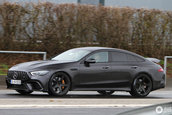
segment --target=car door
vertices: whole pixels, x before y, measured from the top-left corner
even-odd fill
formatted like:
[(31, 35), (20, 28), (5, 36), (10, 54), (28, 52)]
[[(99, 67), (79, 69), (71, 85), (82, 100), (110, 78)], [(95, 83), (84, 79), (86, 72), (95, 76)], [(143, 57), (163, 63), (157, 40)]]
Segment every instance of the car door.
[(139, 70), (139, 64), (136, 59), (135, 56), (131, 55), (127, 53), (115, 51), (113, 51), (111, 52), (110, 53), (111, 60), (110, 58), (111, 64), (111, 70), (112, 68), (111, 76), (113, 80), (114, 84), (114, 88), (130, 88), (131, 82), (132, 84), (132, 79), (135, 74), (137, 70), (138, 68)]
[(110, 71), (111, 69), (109, 61), (109, 52), (107, 51), (98, 51), (100, 52), (96, 52), (92, 54), (85, 58), (85, 60), (92, 59), (96, 60), (95, 61), (95, 63), (89, 63), (89, 66), (83, 63), (80, 64), (79, 69), (79, 74), (77, 78), (77, 83), (78, 81), (77, 85), (79, 85), (76, 87), (83, 88), (100, 88), (107, 87), (106, 85), (108, 82), (108, 78), (110, 75)]

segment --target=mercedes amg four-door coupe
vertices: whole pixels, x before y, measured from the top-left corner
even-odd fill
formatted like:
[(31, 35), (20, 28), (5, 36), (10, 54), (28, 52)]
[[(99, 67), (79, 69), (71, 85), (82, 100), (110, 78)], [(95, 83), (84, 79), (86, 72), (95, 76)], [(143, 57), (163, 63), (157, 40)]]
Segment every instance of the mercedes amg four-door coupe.
[(29, 94), (35, 91), (39, 91), (48, 92), (49, 95), (62, 96), (66, 95), (68, 91), (96, 91), (102, 95), (111, 95), (115, 91), (124, 91), (129, 92), (132, 96), (137, 97), (144, 97), (148, 95), (151, 91), (165, 87), (165, 75), (161, 66), (157, 64), (152, 62), (141, 56), (131, 52), (125, 50), (112, 48), (98, 47), (84, 47), (78, 48), (71, 49), (60, 54), (54, 57), (50, 60), (40, 61), (33, 61), (19, 64), (12, 67), (9, 70), (6, 78), (7, 88), (15, 90), (21, 94)]

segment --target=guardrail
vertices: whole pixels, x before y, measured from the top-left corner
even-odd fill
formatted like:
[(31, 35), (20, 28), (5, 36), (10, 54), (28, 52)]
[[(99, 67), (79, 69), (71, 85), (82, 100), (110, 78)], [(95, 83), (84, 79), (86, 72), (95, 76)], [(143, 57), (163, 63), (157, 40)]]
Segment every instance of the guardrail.
[(26, 51), (4, 51), (0, 50), (0, 53), (12, 53), (25, 54), (42, 54), (43, 56), (43, 60), (46, 60), (46, 57), (47, 53), (45, 52), (40, 52)]
[(172, 56), (165, 56), (164, 59), (164, 66), (165, 78), (165, 82), (166, 80), (167, 68), (167, 60), (168, 58), (172, 58)]
[(167, 70), (167, 60), (168, 58), (172, 58), (172, 56), (165, 56), (164, 59), (164, 71), (166, 76)]
[[(0, 53), (6, 53), (19, 54), (39, 54), (43, 55), (43, 60), (46, 60), (47, 53), (45, 52), (41, 52), (27, 51), (4, 51), (0, 50)], [(6, 75), (6, 71), (9, 69), (2, 69), (4, 68), (1, 69), (0, 67), (0, 75)], [(7, 66), (7, 68), (8, 68), (8, 67)]]

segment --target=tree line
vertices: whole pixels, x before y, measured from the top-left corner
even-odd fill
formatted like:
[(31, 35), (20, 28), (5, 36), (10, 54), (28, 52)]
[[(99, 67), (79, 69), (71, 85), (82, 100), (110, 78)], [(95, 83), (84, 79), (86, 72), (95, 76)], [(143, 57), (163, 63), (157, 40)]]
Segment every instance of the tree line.
[(49, 57), (71, 48), (89, 46), (100, 46), (118, 48), (125, 49), (137, 53), (146, 57), (151, 57), (162, 58), (166, 55), (172, 55), (172, 11), (163, 11), (152, 9), (136, 9), (127, 7), (123, 8), (113, 7), (96, 6), (90, 5), (66, 4), (41, 3), (37, 4), (32, 3), (22, 4), (6, 3), (0, 4), (0, 50), (13, 50), (42, 51), (46, 51)]

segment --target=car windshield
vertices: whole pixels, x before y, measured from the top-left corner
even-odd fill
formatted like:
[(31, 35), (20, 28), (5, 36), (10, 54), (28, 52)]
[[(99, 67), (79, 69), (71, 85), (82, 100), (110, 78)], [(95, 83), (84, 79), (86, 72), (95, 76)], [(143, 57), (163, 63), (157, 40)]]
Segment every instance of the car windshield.
[(56, 60), (60, 61), (58, 60), (71, 61), (78, 61), (89, 53), (91, 52), (87, 50), (83, 50), (79, 49), (81, 50), (76, 49), (72, 49), (67, 51), (66, 51), (58, 55), (51, 59), (52, 60)]

